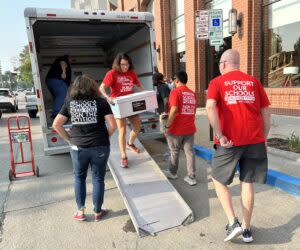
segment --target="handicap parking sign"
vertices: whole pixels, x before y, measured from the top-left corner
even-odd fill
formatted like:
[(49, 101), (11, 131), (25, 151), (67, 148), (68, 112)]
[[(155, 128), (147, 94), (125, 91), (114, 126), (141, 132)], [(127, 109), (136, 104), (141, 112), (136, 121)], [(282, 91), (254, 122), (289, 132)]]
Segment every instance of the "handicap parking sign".
[(212, 19), (212, 23), (214, 27), (219, 27), (220, 25), (220, 19), (218, 18), (216, 19)]

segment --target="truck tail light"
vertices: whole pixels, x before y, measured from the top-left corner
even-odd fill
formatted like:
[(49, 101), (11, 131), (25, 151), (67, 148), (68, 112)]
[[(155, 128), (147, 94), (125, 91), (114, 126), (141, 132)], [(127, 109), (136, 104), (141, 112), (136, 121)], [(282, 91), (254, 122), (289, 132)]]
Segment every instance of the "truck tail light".
[(56, 138), (58, 137), (52, 137), (51, 140), (51, 142), (56, 143), (58, 139)]
[(36, 91), (37, 98), (41, 99), (40, 98), (40, 90), (38, 88)]
[(56, 14), (52, 13), (47, 13), (47, 16), (50, 17), (56, 17)]
[(33, 51), (33, 47), (32, 42), (29, 42), (29, 49), (32, 54)]

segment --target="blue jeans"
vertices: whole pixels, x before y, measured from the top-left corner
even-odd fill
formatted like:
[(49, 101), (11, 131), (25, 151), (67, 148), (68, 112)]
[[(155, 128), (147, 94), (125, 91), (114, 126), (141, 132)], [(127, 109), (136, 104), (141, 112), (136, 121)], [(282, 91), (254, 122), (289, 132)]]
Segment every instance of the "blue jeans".
[(103, 202), (104, 193), (104, 189), (105, 185), (104, 182), (106, 171), (106, 167), (110, 152), (110, 146), (98, 146), (96, 147), (82, 148), (78, 147), (78, 150), (71, 149), (70, 151), (72, 160), (74, 177), (74, 182), (75, 196), (78, 209), (79, 210), (85, 209), (86, 189), (86, 180), (89, 164), (91, 167), (92, 175), (93, 191), (93, 195), (94, 213), (100, 213)]
[(55, 79), (48, 79), (46, 82), (46, 84), (54, 99), (53, 104), (52, 112), (52, 116), (56, 116), (59, 112), (64, 102), (64, 100), (67, 94), (68, 89), (67, 85), (63, 80)]

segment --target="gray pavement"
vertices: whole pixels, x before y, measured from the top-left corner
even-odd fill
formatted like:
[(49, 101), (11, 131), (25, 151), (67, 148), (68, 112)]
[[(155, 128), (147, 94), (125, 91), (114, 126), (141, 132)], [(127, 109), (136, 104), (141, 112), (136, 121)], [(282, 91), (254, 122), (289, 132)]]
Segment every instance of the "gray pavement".
[[(0, 181), (0, 211), (5, 210), (1, 213), (0, 230), (1, 240), (0, 249), (144, 249), (299, 249), (300, 239), (300, 199), (265, 185), (259, 185), (255, 186), (256, 196), (253, 224), (255, 241), (249, 245), (244, 244), (240, 238), (228, 243), (223, 242), (226, 219), (215, 193), (210, 176), (210, 166), (203, 160), (197, 158), (197, 175), (198, 185), (194, 187), (188, 186), (183, 180), (185, 173), (185, 157), (181, 154), (180, 163), (179, 179), (171, 182), (195, 213), (195, 222), (189, 225), (175, 228), (160, 233), (155, 237), (150, 237), (139, 238), (135, 232), (129, 216), (111, 174), (107, 171), (105, 200), (104, 207), (111, 209), (111, 214), (102, 221), (97, 223), (90, 220), (86, 222), (73, 221), (71, 217), (75, 207), (72, 180), (72, 169), (69, 155), (43, 156), (40, 130), (38, 119), (32, 119), (36, 160), (40, 168), (41, 178), (31, 177), (23, 178), (10, 183), (6, 180), (9, 167), (9, 159), (8, 142), (5, 121), (10, 114), (4, 114), (0, 124), (0, 162), (2, 163)], [(143, 142), (146, 148), (162, 169), (166, 169), (168, 164), (164, 159), (163, 154), (167, 149), (166, 142), (157, 140), (151, 140)], [(206, 119), (205, 114), (196, 120), (200, 122), (201, 132), (197, 134), (198, 142), (204, 141), (202, 145), (212, 145), (207, 141), (208, 133), (204, 125)], [(237, 214), (241, 215), (238, 180), (236, 177), (231, 187), (233, 194), (234, 204), (237, 209)], [(91, 190), (91, 180), (89, 176), (88, 182), (87, 212), (92, 214)]]

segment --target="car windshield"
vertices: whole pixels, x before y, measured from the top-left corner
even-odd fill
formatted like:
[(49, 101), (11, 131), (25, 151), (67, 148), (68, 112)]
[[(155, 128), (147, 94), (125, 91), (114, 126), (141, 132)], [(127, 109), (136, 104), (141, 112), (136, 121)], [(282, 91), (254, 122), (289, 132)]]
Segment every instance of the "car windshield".
[(35, 95), (35, 93), (33, 92), (28, 92), (24, 95)]
[(6, 90), (0, 90), (0, 96), (8, 96), (9, 94), (10, 93)]

